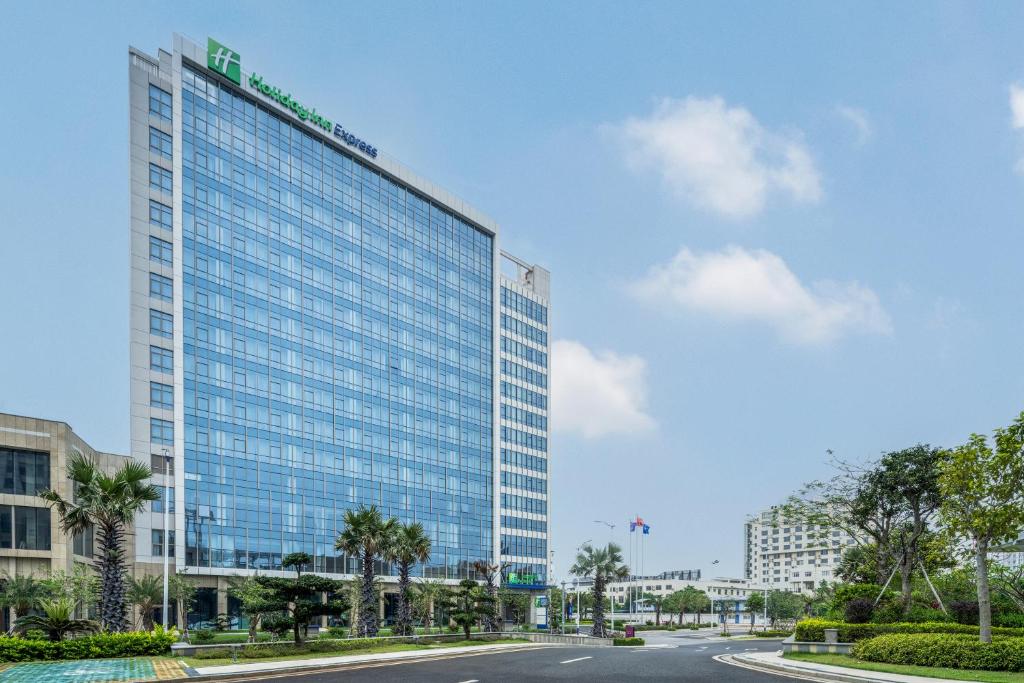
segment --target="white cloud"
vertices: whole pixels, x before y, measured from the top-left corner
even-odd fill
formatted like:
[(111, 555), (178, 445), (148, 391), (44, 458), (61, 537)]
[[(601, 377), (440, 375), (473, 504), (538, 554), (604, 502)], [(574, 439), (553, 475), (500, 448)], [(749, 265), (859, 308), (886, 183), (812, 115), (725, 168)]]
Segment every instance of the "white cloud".
[(695, 253), (686, 248), (681, 249), (669, 263), (652, 267), (644, 278), (633, 286), (634, 293), (644, 300), (661, 305), (705, 313), (728, 320), (761, 322), (774, 328), (782, 339), (795, 344), (817, 344), (830, 342), (847, 333), (887, 334), (891, 332), (891, 322), (874, 291), (857, 283), (818, 282), (806, 287), (779, 256), (764, 250), (746, 250), (734, 245), (717, 252)]
[(683, 100), (663, 99), (648, 118), (631, 117), (612, 130), (623, 138), (629, 163), (638, 168), (654, 167), (672, 191), (702, 208), (736, 219), (753, 216), (761, 211), (769, 194), (777, 192), (788, 195), (796, 202), (817, 202), (822, 194), (819, 175), (812, 158), (799, 135), (774, 132), (765, 129), (749, 111), (741, 107), (729, 107), (721, 97), (703, 98), (689, 97)]
[(633, 433), (649, 430), (655, 426), (655, 421), (645, 411), (647, 395), (646, 378), (646, 362), (640, 356), (616, 354), (610, 351), (593, 352), (581, 343), (570, 340), (556, 340), (552, 345), (551, 376), (552, 424), (558, 431), (575, 432), (589, 439), (616, 433)]
[(1015, 130), (1024, 128), (1024, 85), (1018, 83), (1014, 83), (1009, 86), (1009, 100), (1012, 117), (1012, 126)]
[(873, 130), (870, 120), (866, 111), (859, 108), (843, 105), (836, 106), (836, 112), (853, 127), (857, 135), (857, 144), (861, 146), (867, 143), (871, 139)]

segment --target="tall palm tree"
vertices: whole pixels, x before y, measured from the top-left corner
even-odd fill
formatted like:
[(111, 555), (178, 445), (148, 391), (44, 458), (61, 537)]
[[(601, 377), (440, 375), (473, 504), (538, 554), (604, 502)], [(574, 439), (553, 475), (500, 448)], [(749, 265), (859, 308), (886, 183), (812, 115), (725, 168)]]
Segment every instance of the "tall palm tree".
[(152, 475), (149, 467), (135, 460), (126, 463), (111, 476), (102, 471), (98, 463), (82, 454), (74, 453), (67, 462), (67, 475), (73, 484), (74, 496), (68, 501), (53, 489), (44, 490), (39, 495), (57, 511), (64, 532), (71, 535), (95, 528), (101, 583), (99, 602), (100, 619), (104, 629), (116, 632), (128, 630), (126, 590), (126, 571), (125, 528), (133, 523), (136, 515), (149, 502), (158, 500), (160, 496), (156, 488), (146, 482)]
[(604, 596), (607, 583), (613, 580), (620, 580), (628, 577), (629, 570), (623, 563), (621, 548), (616, 543), (610, 543), (604, 548), (595, 548), (588, 544), (583, 545), (570, 571), (576, 576), (593, 579), (593, 587), (592, 591), (594, 600), (593, 615), (593, 636), (598, 637), (607, 637), (608, 633), (605, 627), (604, 612)]
[(139, 608), (140, 619), (144, 631), (154, 630), (154, 610), (162, 604), (162, 577), (155, 575), (149, 575), (138, 578), (130, 578), (127, 596), (129, 602)]
[(477, 560), (472, 565), (473, 569), (484, 578), (486, 592), (493, 602), (489, 603), (492, 608), (491, 612), (484, 616), (482, 622), (482, 629), (486, 632), (496, 632), (500, 630), (500, 622), (498, 618), (498, 593), (497, 578), (500, 565), (493, 565), (484, 560)]
[(384, 560), (398, 564), (399, 574), (399, 596), (397, 621), (393, 631), (394, 635), (405, 636), (414, 635), (410, 594), (410, 569), (417, 562), (427, 562), (430, 556), (431, 544), (422, 524), (417, 522), (397, 526), (391, 544), (384, 550)]
[(74, 613), (76, 606), (75, 601), (67, 597), (54, 600), (41, 599), (40, 604), (44, 614), (40, 615), (29, 615), (19, 618), (14, 626), (14, 630), (22, 633), (29, 630), (38, 629), (46, 631), (50, 641), (61, 641), (66, 634), (73, 633), (93, 633), (99, 631), (99, 623), (86, 619), (74, 619)]
[[(0, 589), (0, 603), (6, 608), (13, 609), (15, 620), (28, 614), (30, 610), (36, 607), (43, 598), (47, 597), (47, 591), (44, 583), (28, 575), (17, 575), (11, 576), (4, 572)], [(13, 633), (13, 621), (10, 633)]]
[(361, 506), (356, 510), (348, 510), (344, 513), (343, 520), (345, 527), (336, 539), (335, 548), (350, 554), (359, 556), (361, 560), (362, 582), (357, 633), (360, 637), (375, 637), (378, 631), (379, 623), (374, 587), (374, 563), (377, 558), (383, 556), (393, 542), (398, 522), (394, 517), (384, 520), (379, 510), (374, 506)]

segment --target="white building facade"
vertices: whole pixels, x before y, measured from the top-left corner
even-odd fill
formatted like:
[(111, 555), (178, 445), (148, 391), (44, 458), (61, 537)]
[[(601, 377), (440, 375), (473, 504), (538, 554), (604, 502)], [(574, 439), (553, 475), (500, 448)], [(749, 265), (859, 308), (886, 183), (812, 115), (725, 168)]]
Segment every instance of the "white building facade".
[(744, 526), (745, 556), (745, 578), (751, 582), (775, 590), (809, 593), (826, 581), (835, 581), (835, 571), (845, 550), (856, 543), (856, 539), (843, 530), (827, 528), (787, 519), (782, 516), (781, 508), (774, 506), (749, 518)]

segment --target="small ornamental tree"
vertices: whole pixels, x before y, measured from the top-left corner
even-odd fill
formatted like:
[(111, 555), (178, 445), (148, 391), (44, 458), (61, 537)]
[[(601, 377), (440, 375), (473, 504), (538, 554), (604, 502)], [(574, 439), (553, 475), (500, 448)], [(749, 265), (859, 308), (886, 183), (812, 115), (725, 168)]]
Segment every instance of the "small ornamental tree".
[(256, 642), (256, 632), (264, 615), (275, 609), (274, 596), (273, 590), (260, 584), (255, 575), (228, 577), (228, 593), (239, 601), (241, 613), (249, 619), (248, 642)]
[(996, 429), (994, 435), (994, 449), (986, 437), (974, 433), (965, 444), (944, 452), (939, 465), (939, 485), (941, 493), (940, 518), (943, 525), (952, 536), (972, 541), (976, 568), (980, 640), (987, 643), (992, 641), (992, 616), (989, 580), (988, 554), (992, 545), (1014, 539), (1024, 525), (1024, 411), (1009, 427)]
[(485, 616), (482, 625), (483, 630), (487, 632), (496, 632), (500, 630), (501, 622), (498, 617), (498, 592), (497, 579), (500, 565), (493, 565), (486, 561), (482, 560), (478, 560), (473, 563), (473, 569), (485, 580), (485, 588), (488, 594), (493, 600), (491, 613)]
[(313, 560), (307, 553), (291, 553), (282, 557), (282, 566), (296, 570), (296, 578), (288, 578), (260, 576), (256, 579), (260, 585), (268, 590), (268, 607), (286, 613), (293, 631), (294, 642), (298, 644), (303, 642), (304, 631), (313, 617), (324, 615), (341, 615), (347, 608), (345, 602), (337, 599), (324, 602), (323, 597), (325, 593), (341, 593), (344, 583), (311, 574), (302, 574), (303, 568)]
[(471, 639), (471, 628), (493, 612), (494, 599), (488, 594), (487, 590), (472, 579), (463, 579), (452, 595), (450, 601), (450, 618), (463, 629), (464, 635), (467, 640)]
[(169, 600), (175, 603), (183, 636), (187, 641), (189, 632), (188, 627), (188, 614), (194, 605), (196, 598), (197, 588), (192, 578), (186, 574), (184, 569), (170, 576), (168, 583)]
[(763, 612), (766, 606), (764, 594), (760, 592), (752, 592), (746, 599), (746, 608), (750, 615), (750, 629), (753, 631), (756, 619), (756, 615)]

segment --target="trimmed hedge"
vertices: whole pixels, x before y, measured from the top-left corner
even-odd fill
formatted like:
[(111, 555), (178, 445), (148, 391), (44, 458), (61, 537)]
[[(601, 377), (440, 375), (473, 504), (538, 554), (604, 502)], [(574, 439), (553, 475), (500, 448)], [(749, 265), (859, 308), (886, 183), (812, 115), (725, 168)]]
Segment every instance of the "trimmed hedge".
[(4, 636), (0, 636), (0, 662), (18, 662), (38, 660), (89, 659), (163, 655), (168, 653), (171, 645), (176, 639), (175, 634), (158, 630), (151, 633), (143, 632), (113, 633), (77, 638), (55, 642), (44, 640), (31, 640)]
[(856, 644), (853, 649), (853, 656), (867, 661), (906, 665), (1000, 671), (1024, 671), (1024, 638), (1014, 637), (1004, 637), (994, 638), (992, 643), (981, 643), (976, 636), (956, 634), (891, 634), (868, 639)]
[(785, 638), (792, 635), (793, 631), (778, 629), (773, 630), (759, 631), (753, 631), (752, 634), (757, 637), (770, 638)]
[[(893, 634), (958, 634), (979, 636), (979, 627), (948, 622), (915, 622), (854, 624), (818, 619), (807, 619), (796, 623), (796, 642), (824, 642), (824, 629), (838, 629), (839, 642), (847, 643), (860, 641), (882, 635)], [(1015, 628), (993, 627), (992, 634), (1019, 637), (1024, 637), (1024, 628)]]
[(641, 646), (645, 644), (645, 639), (637, 637), (632, 638), (616, 638), (612, 641), (614, 646)]

